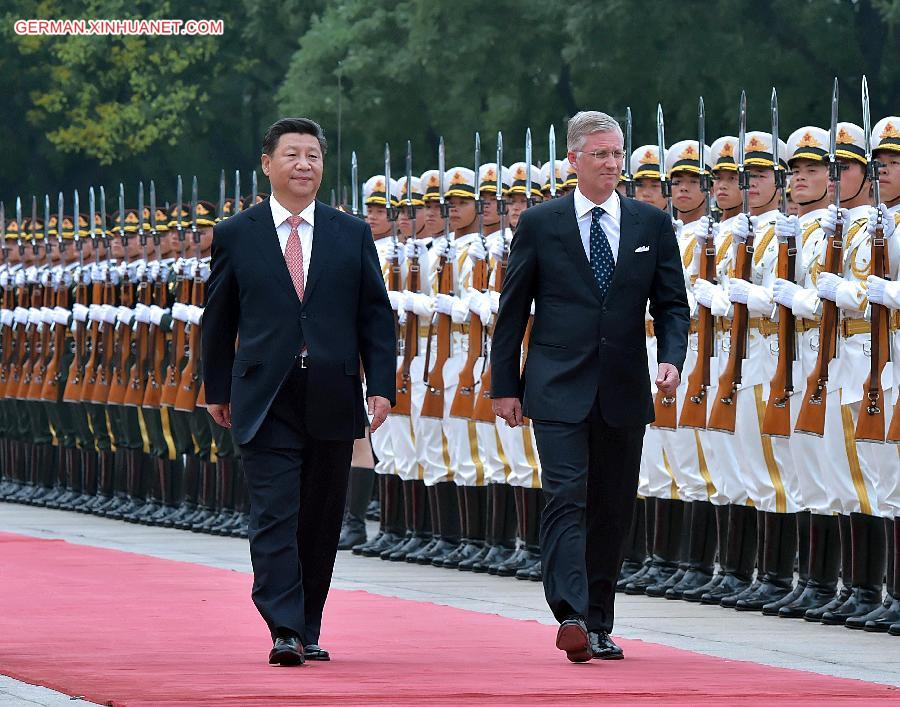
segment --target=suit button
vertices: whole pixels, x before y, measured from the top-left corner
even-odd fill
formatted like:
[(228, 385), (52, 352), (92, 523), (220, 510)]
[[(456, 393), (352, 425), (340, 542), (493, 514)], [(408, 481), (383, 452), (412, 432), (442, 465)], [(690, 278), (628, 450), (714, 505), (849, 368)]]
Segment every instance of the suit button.
[(600, 341), (601, 344), (606, 344), (606, 338), (604, 337), (602, 337)]
[(307, 317), (306, 313), (301, 313), (300, 318), (301, 320), (305, 320)]
[(605, 306), (603, 306), (601, 311), (603, 312), (601, 313), (607, 313), (607, 307)]

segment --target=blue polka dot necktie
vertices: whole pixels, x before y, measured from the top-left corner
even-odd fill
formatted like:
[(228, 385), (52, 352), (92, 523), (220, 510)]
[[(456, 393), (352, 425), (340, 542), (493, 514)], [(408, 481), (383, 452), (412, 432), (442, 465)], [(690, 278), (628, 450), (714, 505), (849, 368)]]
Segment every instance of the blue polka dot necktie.
[(615, 267), (615, 262), (609, 241), (600, 223), (601, 216), (605, 213), (603, 207), (593, 207), (592, 212), (592, 219), (590, 229), (590, 263), (593, 274), (597, 281), (601, 292), (601, 299), (604, 299), (611, 283)]

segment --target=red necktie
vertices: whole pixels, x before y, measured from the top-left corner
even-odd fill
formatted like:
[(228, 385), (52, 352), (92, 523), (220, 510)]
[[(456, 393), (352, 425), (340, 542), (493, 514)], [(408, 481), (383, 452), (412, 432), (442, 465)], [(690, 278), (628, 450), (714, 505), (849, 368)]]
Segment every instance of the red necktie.
[(285, 251), (285, 258), (288, 269), (298, 297), (301, 303), (304, 297), (304, 291), (305, 287), (304, 278), (304, 259), (301, 241), (298, 230), (298, 226), (303, 222), (303, 218), (299, 215), (295, 216), (290, 216), (287, 220), (291, 228), (287, 241)]

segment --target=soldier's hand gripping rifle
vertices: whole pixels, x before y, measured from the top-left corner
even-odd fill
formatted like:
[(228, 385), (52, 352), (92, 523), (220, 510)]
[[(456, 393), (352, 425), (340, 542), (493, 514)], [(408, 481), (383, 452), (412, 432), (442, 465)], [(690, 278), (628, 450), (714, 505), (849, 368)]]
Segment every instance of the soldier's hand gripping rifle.
[[(92, 390), (90, 400), (97, 404), (105, 404), (108, 400), (112, 375), (111, 371), (114, 349), (115, 321), (114, 316), (116, 301), (116, 288), (112, 278), (113, 264), (105, 198), (105, 188), (100, 186), (100, 214), (101, 220), (100, 237), (104, 244), (106, 255), (106, 265), (102, 282), (102, 309), (99, 335), (100, 349), (98, 353), (98, 358), (96, 382)], [(124, 206), (124, 198), (121, 205)]]
[[(732, 324), (730, 334), (730, 348), (727, 363), (719, 379), (717, 395), (709, 419), (708, 428), (734, 434), (736, 421), (737, 398), (742, 378), (742, 365), (747, 353), (749, 317), (747, 305), (743, 303), (734, 303)], [(746, 169), (746, 93), (742, 91), (740, 103), (740, 121), (738, 145), (738, 167), (739, 185), (742, 192), (742, 212), (749, 220), (749, 175)], [(754, 234), (752, 222), (745, 242), (738, 243), (735, 260), (735, 271), (738, 278), (748, 281), (751, 279), (752, 257), (754, 250)]]
[[(426, 354), (425, 368), (426, 378), (426, 387), (421, 416), (442, 419), (444, 415), (444, 384), (443, 367), (450, 356), (452, 323), (450, 315), (436, 312), (429, 327), (429, 337)], [(443, 237), (447, 243), (448, 250), (439, 259), (437, 270), (438, 294), (452, 294), (454, 289), (453, 263), (449, 256), (449, 203), (445, 196), (445, 178), (446, 171), (444, 142), (442, 137), (439, 144), (439, 202), (444, 222), (444, 230)], [(437, 349), (433, 365), (429, 368), (431, 348), (431, 336), (435, 320), (437, 320)]]
[(73, 194), (73, 243), (79, 259), (79, 266), (77, 270), (77, 280), (75, 286), (75, 302), (72, 309), (73, 313), (72, 331), (73, 341), (73, 357), (68, 370), (66, 383), (63, 396), (64, 402), (80, 402), (84, 379), (86, 374), (87, 354), (87, 331), (86, 318), (90, 301), (90, 294), (85, 276), (84, 266), (83, 245), (80, 228), (80, 212), (79, 193), (76, 189)]
[[(829, 365), (836, 355), (839, 310), (835, 302), (823, 298), (822, 302), (822, 313), (819, 330), (819, 348), (816, 362), (807, 380), (806, 389), (794, 431), (820, 436), (824, 435)], [(831, 123), (829, 142), (829, 178), (832, 183), (836, 210), (836, 222), (834, 232), (826, 238), (824, 270), (837, 275), (842, 275), (843, 259), (843, 233), (844, 221), (840, 206), (840, 174), (842, 166), (836, 157), (838, 105), (838, 82), (835, 78), (832, 99)]]
[[(761, 428), (762, 433), (770, 436), (789, 437), (791, 432), (791, 410), (790, 399), (794, 392), (793, 368), (796, 357), (796, 322), (791, 308), (780, 304), (777, 309), (778, 315), (778, 360), (775, 374), (770, 385), (770, 392)], [(783, 215), (787, 213), (786, 175), (780, 164), (779, 151), (779, 133), (777, 92), (773, 86), (771, 102), (773, 152), (776, 188), (781, 190), (780, 210)], [(778, 248), (777, 273), (779, 278), (792, 282), (796, 281), (797, 236), (792, 234), (784, 238), (779, 237)]]
[[(697, 360), (688, 379), (683, 406), (679, 421), (679, 426), (701, 429), (706, 429), (708, 399), (707, 394), (711, 383), (711, 359), (715, 354), (715, 320), (710, 308), (698, 304), (698, 343)], [(705, 114), (703, 97), (700, 97), (698, 109), (698, 154), (700, 169), (700, 183), (705, 199), (705, 211), (707, 219), (707, 230), (702, 242), (699, 246), (699, 276), (712, 284), (716, 284), (716, 251), (711, 204), (711, 176), (705, 166)]]
[[(185, 363), (180, 375), (178, 392), (175, 402), (176, 411), (193, 412), (197, 405), (201, 383), (199, 366), (200, 362), (201, 331), (199, 321), (190, 322), (185, 330), (187, 341), (184, 352)], [(197, 191), (195, 177), (191, 205), (192, 231), (196, 248), (196, 261), (193, 265), (191, 296), (190, 303), (195, 308), (203, 308), (205, 297), (205, 281), (202, 276), (201, 265), (200, 234), (197, 228)], [(220, 189), (219, 214), (221, 217), (224, 206), (224, 170), (220, 175)]]
[[(393, 410), (394, 415), (411, 415), (411, 391), (412, 387), (411, 370), (412, 361), (418, 353), (419, 339), (419, 318), (413, 311), (407, 311), (406, 316), (402, 359), (396, 375), (397, 400)], [(405, 202), (401, 208), (405, 208), (411, 224), (411, 232), (412, 254), (409, 258), (406, 287), (410, 292), (417, 293), (420, 289), (420, 274), (421, 266), (416, 245), (416, 207), (412, 197), (412, 168), (411, 143), (408, 140), (406, 162), (407, 192)], [(356, 191), (354, 183), (354, 195)]]
[[(508, 261), (509, 250), (506, 235), (506, 222), (507, 206), (503, 193), (502, 177), (503, 167), (503, 140), (502, 133), (498, 132), (497, 140), (496, 163), (497, 174), (496, 179), (496, 200), (499, 219), (499, 230), (503, 245), (502, 253), (493, 270), (493, 282), (491, 288), (498, 296), (502, 288)], [(491, 373), (490, 358), (485, 356), (485, 367), (480, 380), (480, 393), (476, 401), (473, 414), (473, 419), (483, 422), (492, 423), (496, 420), (496, 415), (493, 410), (490, 393), (491, 387)], [(488, 327), (488, 337), (492, 335), (496, 319), (493, 314), (491, 323)]]
[[(451, 405), (450, 416), (467, 419), (473, 418), (475, 399), (475, 370), (478, 359), (484, 357), (483, 324), (479, 316), (473, 314), (470, 318), (467, 356), (459, 374), (458, 385)], [(486, 258), (476, 262), (473, 267), (472, 278), (472, 287), (482, 294), (487, 288), (487, 247), (484, 236), (483, 217), (483, 204), (480, 193), (479, 178), (481, 159), (480, 135), (476, 131), (475, 138), (474, 163), (476, 209), (478, 216), (478, 233)]]
[[(655, 419), (653, 426), (658, 428), (677, 429), (677, 392), (670, 396), (666, 395), (659, 389), (654, 396)], [(667, 209), (670, 219), (674, 219), (674, 211), (672, 201), (671, 183), (667, 177), (664, 165), (665, 145), (664, 119), (662, 107), (658, 103), (657, 120), (657, 134), (660, 159), (660, 185), (661, 191), (667, 202)], [(630, 154), (625, 158), (630, 161)]]
[[(890, 356), (890, 311), (883, 305), (870, 302), (871, 346), (870, 373), (863, 387), (863, 396), (856, 428), (856, 439), (874, 442), (884, 442), (886, 437), (884, 408), (887, 404), (882, 384), (882, 372)], [(868, 177), (872, 186), (873, 201), (878, 211), (875, 232), (871, 242), (872, 275), (884, 279), (890, 278), (890, 271), (887, 242), (884, 232), (880, 193), (880, 163), (872, 156), (870, 107), (867, 77), (862, 77), (862, 104)], [(897, 428), (895, 439), (900, 438), (900, 422), (896, 419), (900, 406), (899, 400), (891, 429)]]
[[(152, 300), (151, 286), (148, 278), (149, 262), (147, 258), (147, 236), (141, 228), (139, 236), (142, 249), (143, 263), (138, 272), (138, 280), (135, 298), (135, 322), (132, 337), (134, 343), (133, 350), (133, 359), (129, 372), (126, 390), (123, 403), (128, 406), (139, 407), (143, 401), (147, 380), (147, 361), (149, 354), (149, 313)], [(149, 215), (150, 235), (159, 254), (159, 234), (157, 228), (157, 210), (155, 184), (151, 179), (149, 186)]]

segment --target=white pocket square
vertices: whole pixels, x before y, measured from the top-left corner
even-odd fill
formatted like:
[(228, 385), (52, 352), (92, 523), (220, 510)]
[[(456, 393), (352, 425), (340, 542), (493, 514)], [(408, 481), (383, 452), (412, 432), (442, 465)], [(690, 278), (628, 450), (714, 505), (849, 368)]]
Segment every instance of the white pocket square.
[(636, 253), (649, 252), (649, 245), (644, 245), (637, 248), (636, 248), (634, 252)]

